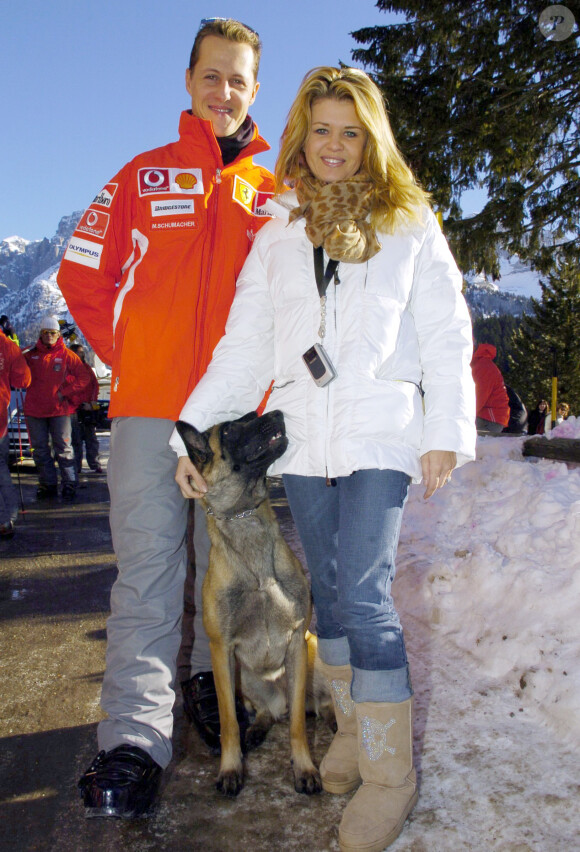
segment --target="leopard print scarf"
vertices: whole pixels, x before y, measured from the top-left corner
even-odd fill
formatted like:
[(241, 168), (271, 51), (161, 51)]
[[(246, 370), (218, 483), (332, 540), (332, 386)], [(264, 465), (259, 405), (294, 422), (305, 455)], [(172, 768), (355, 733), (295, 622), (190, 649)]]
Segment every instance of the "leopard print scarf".
[(359, 173), (346, 180), (330, 183), (324, 183), (310, 175), (301, 177), (296, 186), (299, 207), (293, 209), (290, 214), (291, 222), (303, 216), (306, 220), (306, 234), (315, 247), (322, 245), (328, 257), (341, 262), (354, 263), (364, 263), (380, 251), (381, 245), (378, 241), (374, 230), (367, 220), (373, 185), (367, 174)]

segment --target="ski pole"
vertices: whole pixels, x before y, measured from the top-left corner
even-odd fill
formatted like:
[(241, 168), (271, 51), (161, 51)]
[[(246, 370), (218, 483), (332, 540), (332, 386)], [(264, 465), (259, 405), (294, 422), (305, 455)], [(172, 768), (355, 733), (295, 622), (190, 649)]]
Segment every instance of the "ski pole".
[(22, 396), (22, 391), (17, 389), (17, 419), (18, 427), (19, 449), (19, 457), (17, 461), (16, 469), (20, 500), (21, 513), (23, 517), (23, 521), (25, 521), (25, 517), (26, 511), (24, 503), (21, 479), (20, 477), (19, 464), (24, 460), (22, 445), (22, 439), (20, 419), (23, 412), (23, 405), (21, 408)]
[(557, 358), (556, 347), (552, 345), (551, 349), (553, 358), (552, 359), (552, 388), (551, 411), (551, 427), (554, 428), (556, 424), (557, 391), (558, 385), (558, 375)]

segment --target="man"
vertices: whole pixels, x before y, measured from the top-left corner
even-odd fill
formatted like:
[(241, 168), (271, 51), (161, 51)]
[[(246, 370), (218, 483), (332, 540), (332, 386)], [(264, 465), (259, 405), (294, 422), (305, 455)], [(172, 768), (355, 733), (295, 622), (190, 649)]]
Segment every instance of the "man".
[(35, 346), (25, 351), (25, 357), (31, 372), (31, 383), (24, 401), (24, 412), (39, 483), (37, 493), (38, 500), (57, 496), (58, 482), (52, 453), (53, 451), (60, 471), (63, 501), (74, 500), (77, 480), (71, 437), (71, 415), (76, 409), (74, 398), (86, 388), (88, 381), (80, 359), (65, 346), (57, 317), (45, 316), (41, 321), (39, 338)]
[(473, 356), (471, 364), (476, 394), (476, 427), (479, 435), (499, 435), (508, 424), (510, 413), (509, 400), (508, 395), (501, 372), (493, 361), (497, 353), (496, 347), (487, 343), (482, 343), (477, 348)]
[(7, 315), (2, 315), (0, 318), (0, 329), (4, 334), (8, 338), (18, 345), (19, 341), (15, 331)]
[[(262, 207), (274, 186), (272, 174), (253, 164), (252, 156), (268, 149), (247, 112), (258, 92), (257, 74), (261, 47), (258, 35), (235, 20), (203, 20), (193, 46), (185, 81), (192, 109), (181, 114), (179, 141), (135, 157), (102, 189), (81, 219), (64, 256), (58, 280), (73, 315), (101, 360), (112, 365), (110, 414), (113, 418), (108, 478), (111, 500), (111, 530), (120, 573), (111, 593), (111, 615), (107, 624), (108, 648), (101, 703), (108, 716), (97, 729), (101, 752), (80, 782), (87, 816), (135, 817), (152, 810), (162, 771), (171, 759), (173, 684), (179, 642), (186, 560), (185, 537), (187, 505), (174, 481), (177, 459), (167, 443), (185, 400), (203, 373), (223, 332), (239, 273), (254, 236), (265, 220)], [(196, 523), (196, 565), (203, 571), (197, 541), (206, 531)], [(207, 658), (205, 669), (212, 668), (206, 638)]]
[(71, 416), (72, 430), (72, 441), (77, 473), (77, 478), (81, 476), (83, 456), (83, 446), (85, 447), (87, 463), (92, 471), (99, 474), (103, 472), (99, 457), (99, 444), (96, 432), (96, 412), (98, 408), (99, 385), (94, 371), (86, 361), (86, 349), (81, 343), (72, 343), (69, 347), (81, 360), (89, 382), (85, 392), (76, 401), (78, 410)]
[(17, 516), (18, 508), (16, 490), (13, 485), (8, 464), (9, 446), (9, 437), (7, 429), (7, 414), (11, 396), (11, 388), (25, 388), (30, 385), (31, 377), (30, 370), (24, 356), (15, 342), (4, 332), (0, 330), (0, 540), (8, 540), (14, 536), (14, 522)]

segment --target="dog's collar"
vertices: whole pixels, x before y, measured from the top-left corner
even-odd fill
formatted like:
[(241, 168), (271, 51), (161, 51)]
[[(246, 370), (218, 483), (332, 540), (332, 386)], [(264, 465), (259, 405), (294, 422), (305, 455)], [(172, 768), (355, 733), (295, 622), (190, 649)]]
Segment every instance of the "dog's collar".
[(233, 516), (222, 516), (216, 515), (212, 508), (208, 506), (206, 510), (207, 515), (210, 515), (216, 517), (216, 519), (229, 521), (233, 520), (246, 518), (254, 515), (258, 507), (255, 507), (249, 510), (244, 511)]

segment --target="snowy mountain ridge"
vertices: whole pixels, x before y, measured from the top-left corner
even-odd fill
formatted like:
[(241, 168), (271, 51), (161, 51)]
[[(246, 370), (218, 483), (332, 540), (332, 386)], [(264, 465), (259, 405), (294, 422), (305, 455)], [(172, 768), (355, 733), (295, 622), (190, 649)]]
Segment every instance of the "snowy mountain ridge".
[(30, 241), (18, 236), (11, 236), (0, 242), (0, 255), (9, 255), (13, 253), (23, 253), (30, 244)]
[(60, 221), (54, 236), (49, 239), (30, 241), (15, 235), (0, 241), (0, 307), (8, 291), (21, 291), (30, 286), (37, 276), (44, 274), (50, 267), (59, 262), (63, 255), (69, 238), (72, 234), (83, 211), (78, 211), (70, 215), (63, 217)]

